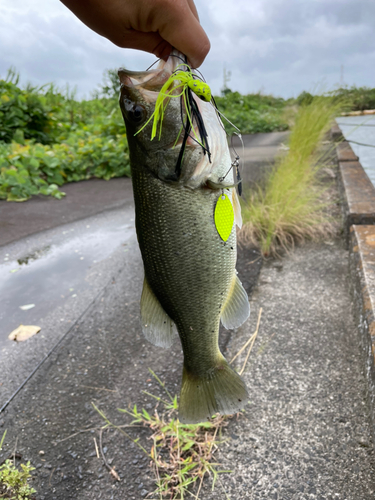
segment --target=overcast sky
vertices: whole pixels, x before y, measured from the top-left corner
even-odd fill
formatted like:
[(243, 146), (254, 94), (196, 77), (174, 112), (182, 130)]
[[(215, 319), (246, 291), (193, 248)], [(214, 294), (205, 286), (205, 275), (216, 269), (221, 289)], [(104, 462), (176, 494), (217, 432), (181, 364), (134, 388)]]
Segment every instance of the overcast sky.
[[(338, 85), (343, 77), (344, 84), (375, 87), (375, 0), (235, 0), (196, 0), (201, 22), (211, 41), (211, 50), (201, 70), (215, 94), (223, 87), (223, 67), (231, 71), (230, 88), (244, 93), (263, 92), (285, 97), (296, 96), (303, 90), (313, 91), (316, 87), (331, 89)], [(144, 69), (155, 60), (154, 56), (137, 51), (118, 48), (86, 27), (64, 6), (57, 0), (0, 0), (0, 77), (4, 78), (9, 67), (13, 66), (19, 71), (23, 82), (30, 81), (38, 85), (53, 81), (59, 85), (77, 86), (79, 95), (89, 97), (91, 91), (101, 83), (104, 69), (124, 66), (132, 70)]]

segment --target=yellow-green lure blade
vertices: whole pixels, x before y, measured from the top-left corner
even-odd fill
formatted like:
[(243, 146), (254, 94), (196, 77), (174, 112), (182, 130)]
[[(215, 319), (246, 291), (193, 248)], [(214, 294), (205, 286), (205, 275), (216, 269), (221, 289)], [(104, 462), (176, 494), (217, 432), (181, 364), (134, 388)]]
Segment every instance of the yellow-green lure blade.
[(214, 216), (215, 225), (218, 232), (222, 240), (226, 242), (231, 234), (234, 222), (234, 212), (232, 204), (229, 198), (226, 194), (222, 193), (218, 199), (215, 209)]

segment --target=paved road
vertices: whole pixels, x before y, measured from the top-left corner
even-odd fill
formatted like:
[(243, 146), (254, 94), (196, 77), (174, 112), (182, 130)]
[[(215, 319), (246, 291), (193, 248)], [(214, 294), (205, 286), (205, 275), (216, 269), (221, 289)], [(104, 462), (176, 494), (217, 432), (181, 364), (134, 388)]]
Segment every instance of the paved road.
[[(149, 377), (149, 367), (164, 379), (172, 392), (178, 392), (182, 357), (178, 340), (168, 352), (148, 344), (140, 335), (139, 300), (142, 282), (142, 264), (134, 231), (134, 216), (130, 198), (121, 196), (121, 191), (129, 192), (129, 180), (115, 180), (105, 184), (109, 194), (112, 182), (115, 194), (99, 207), (101, 195), (87, 196), (85, 205), (71, 203), (69, 223), (58, 226), (59, 210), (51, 211), (52, 226), (45, 225), (48, 218), (42, 217), (34, 227), (39, 232), (1, 247), (2, 270), (10, 265), (20, 269), (7, 277), (24, 276), (25, 283), (43, 283), (50, 278), (52, 284), (43, 291), (36, 288), (31, 296), (22, 296), (22, 302), (35, 303), (35, 307), (26, 312), (13, 307), (14, 323), (34, 321), (42, 327), (40, 334), (23, 344), (3, 344), (1, 355), (0, 395), (2, 404), (65, 333), (65, 338), (0, 416), (0, 430), (8, 429), (4, 454), (13, 450), (17, 439), (17, 449), (37, 467), (34, 481), (40, 500), (140, 499), (153, 489), (146, 461), (132, 444), (116, 433), (107, 431), (103, 437), (107, 456), (120, 475), (121, 481), (116, 483), (96, 457), (94, 441), (98, 431), (79, 432), (101, 426), (101, 420), (91, 406), (92, 400), (118, 424), (125, 421), (116, 409), (134, 402), (152, 410), (154, 401), (141, 393), (142, 388), (159, 395), (159, 388)], [(299, 249), (279, 262), (267, 262), (263, 268), (258, 286), (252, 296), (253, 313), (249, 321), (234, 334), (222, 331), (221, 348), (228, 357), (238, 351), (254, 328), (260, 306), (264, 310), (258, 342), (244, 376), (250, 389), (251, 399), (245, 419), (231, 423), (226, 432), (229, 439), (220, 457), (224, 468), (234, 470), (223, 480), (231, 500), (267, 498), (287, 500), (308, 499), (371, 500), (375, 494), (373, 448), (369, 428), (364, 379), (361, 373), (355, 326), (352, 320), (347, 282), (347, 253), (339, 240)], [(239, 274), (250, 292), (254, 280), (251, 276), (257, 256), (250, 249), (249, 254), (240, 253)], [(213, 495), (207, 488), (202, 497), (206, 500), (226, 498), (218, 488)], [(23, 305), (14, 293), (13, 306)], [(17, 291), (22, 294), (22, 279), (18, 278)], [(6, 296), (13, 291), (12, 284), (8, 282)], [(27, 231), (28, 224), (23, 220), (19, 226)], [(54, 274), (60, 267), (67, 272)], [(32, 255), (26, 264), (22, 258)], [(262, 136), (259, 140), (275, 140)], [(46, 308), (39, 315), (38, 307)]]
[(251, 188), (262, 183), (267, 174), (274, 164), (275, 157), (279, 155), (283, 154), (284, 150), (279, 147), (287, 143), (289, 134), (288, 130), (283, 132), (265, 133), (243, 136), (244, 149), (242, 152), (242, 145), (237, 137), (233, 137), (233, 145), (238, 153), (244, 160), (244, 167), (241, 174), (245, 185)]

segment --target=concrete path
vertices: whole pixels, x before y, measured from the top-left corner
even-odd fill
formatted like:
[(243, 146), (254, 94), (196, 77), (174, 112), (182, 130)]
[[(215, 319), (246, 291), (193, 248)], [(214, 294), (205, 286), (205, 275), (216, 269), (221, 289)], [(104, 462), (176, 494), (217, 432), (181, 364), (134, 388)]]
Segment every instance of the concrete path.
[[(38, 265), (46, 280), (56, 266), (49, 263), (67, 238), (63, 267), (68, 268), (74, 260), (74, 273), (80, 277), (76, 286), (69, 286), (69, 279), (60, 279), (68, 293), (48, 311), (34, 318), (43, 327), (39, 335), (22, 344), (3, 345), (0, 381), (1, 407), (25, 378), (62, 337), (61, 342), (0, 416), (0, 431), (8, 429), (3, 456), (15, 448), (36, 467), (34, 484), (40, 500), (142, 499), (154, 489), (147, 461), (128, 440), (109, 430), (102, 436), (107, 458), (119, 474), (122, 481), (116, 483), (96, 455), (94, 441), (102, 421), (90, 404), (94, 401), (115, 423), (122, 424), (126, 419), (116, 411), (132, 403), (152, 410), (154, 401), (142, 393), (143, 388), (158, 396), (160, 389), (150, 378), (148, 368), (153, 369), (166, 383), (171, 392), (178, 393), (182, 356), (178, 339), (170, 350), (159, 349), (147, 343), (140, 334), (139, 299), (142, 283), (142, 264), (135, 236), (132, 205), (126, 203), (122, 206), (112, 206), (85, 214), (76, 209), (76, 221), (47, 230), (42, 221), (38, 227), (46, 230), (2, 247), (1, 262), (9, 254), (6, 264), (13, 263), (28, 250), (43, 248), (57, 241), (56, 250), (31, 260), (20, 270), (8, 275), (14, 277)], [(229, 357), (239, 349), (254, 330), (259, 308), (263, 307), (260, 333), (244, 375), (252, 397), (244, 418), (230, 423), (224, 433), (229, 438), (218, 457), (225, 468), (234, 472), (222, 477), (222, 483), (232, 500), (267, 498), (287, 500), (312, 499), (371, 500), (375, 494), (373, 445), (371, 441), (365, 395), (366, 386), (360, 370), (359, 354), (347, 280), (347, 253), (341, 241), (329, 241), (323, 245), (302, 247), (280, 261), (270, 261), (264, 265), (257, 288), (251, 299), (253, 312), (250, 320), (235, 333), (223, 331), (220, 340), (223, 352)], [(251, 292), (256, 255), (250, 250), (248, 254), (240, 252), (239, 277)], [(226, 498), (218, 486), (213, 494), (207, 486), (201, 497), (206, 500)], [(120, 227), (124, 235), (117, 238), (115, 227)], [(90, 242), (76, 249), (77, 240)], [(55, 278), (49, 290), (60, 286)], [(18, 312), (33, 314), (34, 309)], [(95, 260), (95, 248), (101, 256)], [(87, 194), (88, 206), (93, 199)]]
[[(234, 470), (235, 474), (226, 476), (224, 484), (230, 499), (325, 500), (371, 500), (375, 497), (374, 453), (366, 397), (366, 381), (361, 369), (361, 357), (357, 330), (352, 318), (351, 301), (348, 291), (348, 255), (341, 241), (329, 241), (320, 245), (306, 245), (280, 261), (264, 263), (257, 288), (251, 300), (253, 314), (249, 323), (241, 328), (233, 338), (229, 347), (231, 354), (236, 353), (255, 327), (259, 310), (263, 308), (259, 337), (244, 376), (250, 390), (251, 400), (244, 417), (227, 431), (231, 440), (222, 448), (221, 459), (224, 469)], [(226, 497), (213, 494), (207, 489), (202, 497), (206, 500)]]
[(240, 141), (237, 137), (233, 137), (233, 145), (238, 153), (244, 160), (244, 168), (241, 173), (244, 183), (251, 188), (262, 183), (270, 169), (274, 165), (275, 157), (284, 153), (283, 145), (287, 143), (290, 131), (282, 131), (284, 132), (264, 133), (243, 136), (244, 151), (242, 151), (242, 145)]

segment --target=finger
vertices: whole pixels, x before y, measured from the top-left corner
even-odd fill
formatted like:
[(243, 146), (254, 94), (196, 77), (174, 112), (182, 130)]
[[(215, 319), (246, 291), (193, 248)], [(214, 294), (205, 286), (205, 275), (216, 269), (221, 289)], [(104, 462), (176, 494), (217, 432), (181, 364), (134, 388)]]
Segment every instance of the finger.
[(189, 5), (190, 9), (198, 21), (199, 21), (199, 17), (198, 12), (196, 8), (195, 4), (193, 0), (187, 0), (187, 1)]
[(120, 38), (118, 37), (112, 37), (111, 41), (120, 47), (140, 50), (152, 53), (158, 57), (164, 59), (168, 57), (172, 50), (172, 46), (157, 33), (148, 33), (132, 30), (128, 30), (127, 32), (123, 32)]
[(163, 14), (163, 18), (158, 24), (158, 30), (162, 38), (166, 40), (172, 46), (187, 56), (189, 61), (193, 68), (199, 67), (203, 62), (210, 49), (210, 42), (205, 32), (187, 2), (175, 1), (171, 5), (167, 15)]

